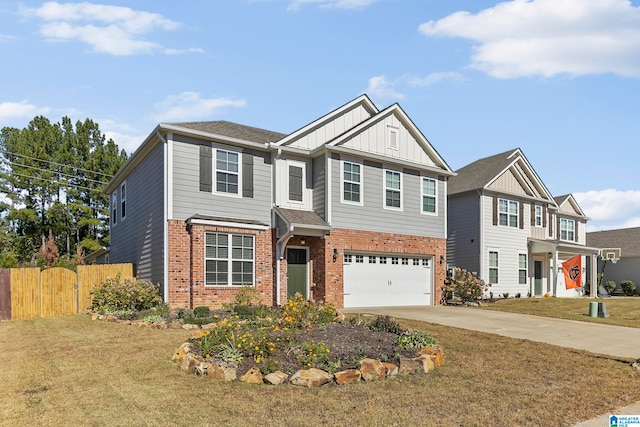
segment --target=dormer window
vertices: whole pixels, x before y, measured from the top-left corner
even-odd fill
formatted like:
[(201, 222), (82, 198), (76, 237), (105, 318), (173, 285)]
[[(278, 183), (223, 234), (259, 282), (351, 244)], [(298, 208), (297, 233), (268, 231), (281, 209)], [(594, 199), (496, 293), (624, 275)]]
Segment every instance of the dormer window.
[(575, 241), (575, 221), (572, 219), (560, 218), (560, 240), (571, 241)]

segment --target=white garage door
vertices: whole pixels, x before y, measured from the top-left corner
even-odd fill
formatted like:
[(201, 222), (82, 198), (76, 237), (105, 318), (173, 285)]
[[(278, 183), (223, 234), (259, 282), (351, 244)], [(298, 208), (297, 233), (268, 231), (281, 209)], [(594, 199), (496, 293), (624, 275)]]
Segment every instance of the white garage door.
[(344, 258), (344, 307), (404, 306), (431, 305), (432, 275), (430, 258), (408, 257), (351, 253), (345, 253)]

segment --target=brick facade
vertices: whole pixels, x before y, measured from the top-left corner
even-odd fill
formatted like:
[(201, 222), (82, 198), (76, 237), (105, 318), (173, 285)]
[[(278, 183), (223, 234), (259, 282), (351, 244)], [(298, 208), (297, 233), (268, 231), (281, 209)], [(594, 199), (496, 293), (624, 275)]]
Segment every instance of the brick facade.
[[(169, 221), (169, 253), (167, 258), (169, 270), (169, 303), (172, 307), (187, 308), (202, 306), (218, 308), (227, 303), (233, 303), (238, 292), (238, 287), (218, 287), (204, 286), (204, 232), (216, 232), (255, 235), (255, 284), (264, 304), (276, 305), (278, 301), (276, 283), (277, 263), (280, 263), (280, 304), (287, 300), (287, 273), (286, 252), (280, 260), (275, 259), (276, 240), (274, 229), (264, 231), (191, 224), (187, 225), (184, 221)], [(434, 303), (439, 305), (442, 294), (442, 287), (446, 274), (446, 265), (439, 263), (440, 257), (446, 257), (446, 239), (334, 228), (326, 238), (295, 236), (288, 241), (287, 247), (309, 247), (309, 298), (316, 301), (324, 301), (343, 308), (343, 256), (345, 251), (357, 251), (407, 255), (433, 256), (434, 286), (433, 293)]]
[(205, 232), (213, 232), (253, 235), (255, 251), (254, 258), (254, 282), (263, 304), (275, 305), (274, 297), (273, 244), (273, 230), (269, 229), (264, 231), (248, 229), (223, 227), (195, 224), (187, 224), (183, 221), (168, 221), (169, 239), (168, 268), (169, 294), (168, 301), (170, 306), (176, 308), (193, 308), (199, 306), (207, 306), (213, 308), (221, 308), (223, 304), (233, 303), (240, 288), (229, 286), (205, 286)]

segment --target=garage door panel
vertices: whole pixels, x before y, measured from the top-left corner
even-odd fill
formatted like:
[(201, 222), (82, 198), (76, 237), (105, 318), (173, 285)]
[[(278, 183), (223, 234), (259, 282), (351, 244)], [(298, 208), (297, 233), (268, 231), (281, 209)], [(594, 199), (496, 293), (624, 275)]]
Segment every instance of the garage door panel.
[[(358, 257), (354, 254), (345, 254), (344, 273), (344, 307), (393, 306), (426, 305), (431, 304), (431, 275), (430, 260), (418, 258), (400, 258), (376, 255), (362, 255)], [(381, 262), (381, 257), (385, 262)]]

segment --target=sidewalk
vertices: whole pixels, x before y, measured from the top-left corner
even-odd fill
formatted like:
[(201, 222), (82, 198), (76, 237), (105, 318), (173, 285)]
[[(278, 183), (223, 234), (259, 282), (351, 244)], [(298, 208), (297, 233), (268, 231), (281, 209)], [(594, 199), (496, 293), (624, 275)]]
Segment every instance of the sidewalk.
[[(640, 357), (640, 329), (566, 320), (519, 314), (463, 307), (436, 306), (426, 307), (386, 307), (345, 309), (345, 313), (355, 313), (379, 315), (388, 315), (394, 317), (422, 321), (465, 329), (490, 333), (515, 338), (540, 342), (623, 358), (635, 359)], [(608, 416), (614, 414), (604, 414), (598, 417), (575, 425), (574, 427), (598, 427), (609, 426)], [(640, 402), (633, 404), (615, 411), (615, 415), (640, 415)]]

